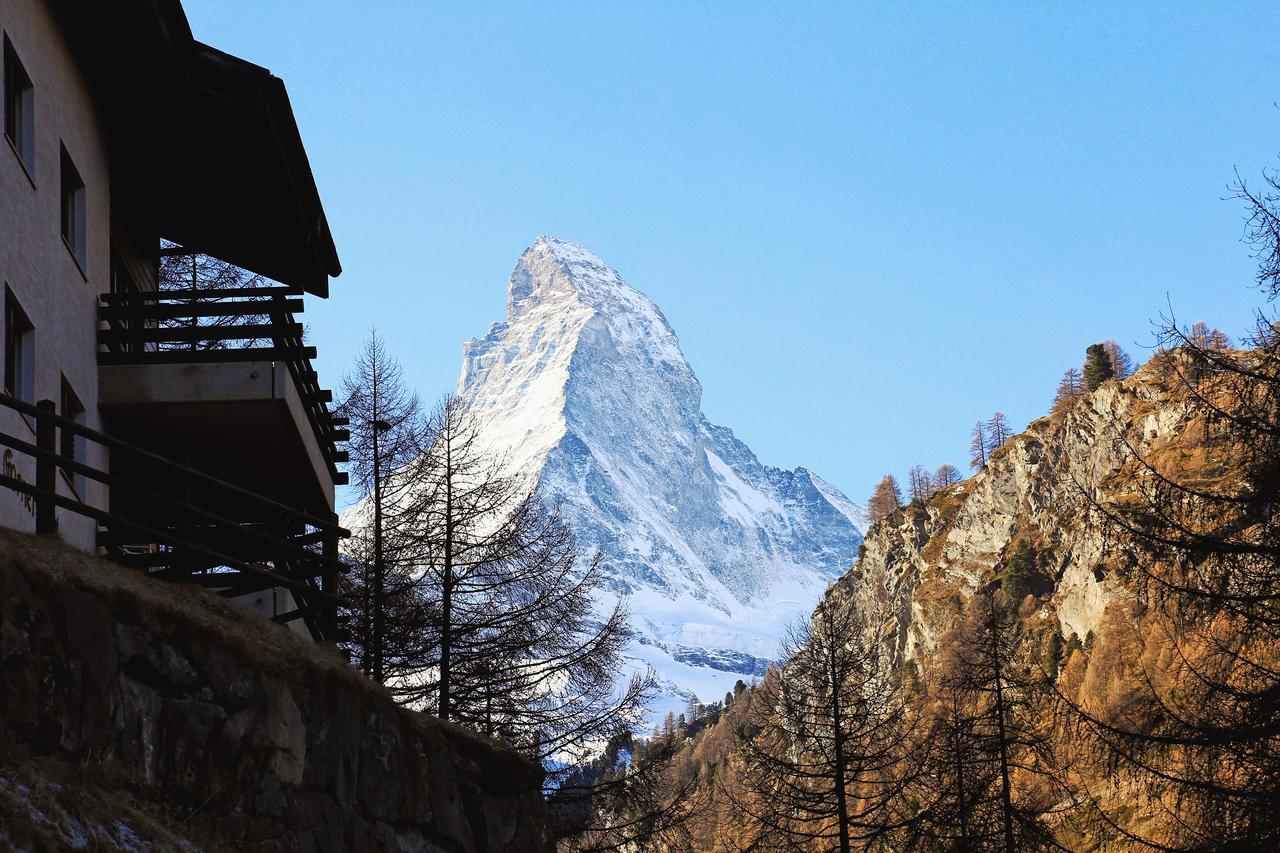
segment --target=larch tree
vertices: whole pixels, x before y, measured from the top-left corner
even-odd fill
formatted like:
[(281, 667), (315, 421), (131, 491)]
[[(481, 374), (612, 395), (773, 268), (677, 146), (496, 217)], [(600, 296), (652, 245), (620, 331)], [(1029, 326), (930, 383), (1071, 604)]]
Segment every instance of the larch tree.
[(1096, 343), (1087, 346), (1083, 373), (1087, 390), (1091, 392), (1115, 376), (1115, 370), (1104, 343)]
[(945, 651), (931, 689), (932, 717), (925, 745), (929, 773), (923, 774), (915, 801), (924, 804), (911, 830), (920, 847), (938, 846), (947, 849), (1017, 851), (1057, 848), (1046, 817), (1064, 802), (1063, 788), (1057, 774), (1049, 737), (1034, 710), (1034, 693), (1043, 689), (1039, 673), (1019, 655), (1019, 623), (1004, 594), (983, 590), (971, 598), (958, 626), (938, 646)]
[(935, 491), (946, 488), (956, 483), (961, 481), (962, 477), (958, 469), (949, 463), (945, 463), (937, 468), (933, 476), (933, 482), (935, 487)]
[(977, 472), (986, 467), (989, 453), (986, 428), (982, 421), (977, 421), (971, 432), (970, 455), (970, 467), (973, 472)]
[(1013, 434), (1004, 412), (997, 410), (986, 424), (988, 455), (1001, 447)]
[(423, 645), (430, 657), (418, 676), (393, 687), (403, 698), (449, 719), (507, 743), (546, 765), (548, 790), (554, 789), (572, 769), (590, 759), (601, 742), (632, 733), (655, 687), (652, 672), (625, 676), (621, 654), (632, 635), (624, 603), (598, 614), (593, 601), (604, 581), (601, 556), (580, 556), (572, 530), (557, 508), (548, 508), (502, 471), (502, 462), (487, 456), (481, 443), (479, 424), (460, 398), (450, 395), (438, 405), (428, 420), (427, 446), (411, 468), (413, 487), (405, 505), (414, 519), (417, 564), (425, 582), (433, 628)]
[(421, 668), (418, 650), (426, 619), (415, 562), (412, 520), (402, 507), (413, 480), (407, 470), (421, 451), (422, 428), (418, 399), (404, 384), (401, 367), (389, 353), (375, 330), (371, 332), (350, 372), (344, 377), (338, 413), (349, 419), (348, 473), (359, 500), (352, 538), (345, 549), (350, 572), (338, 582), (350, 605), (343, 614), (352, 661), (368, 676), (379, 683)]
[(1130, 355), (1113, 339), (1105, 339), (1102, 344), (1111, 362), (1114, 378), (1121, 379), (1126, 378), (1134, 373), (1134, 362)]
[(881, 520), (899, 509), (902, 505), (902, 494), (895, 477), (891, 474), (886, 474), (877, 485), (867, 505), (868, 516), (873, 523)]
[(1066, 411), (1073, 403), (1087, 393), (1083, 377), (1077, 368), (1069, 368), (1063, 375), (1054, 396), (1051, 408), (1052, 414), (1059, 415)]
[(902, 725), (902, 701), (875, 633), (885, 614), (864, 614), (852, 598), (827, 598), (808, 624), (794, 631), (784, 649), (785, 666), (770, 671), (752, 698), (754, 737), (739, 737), (740, 779), (749, 794), (738, 803), (757, 837), (753, 849), (798, 849), (818, 851), (847, 851), (881, 844), (887, 848), (890, 837), (902, 827), (903, 794), (908, 784), (910, 752)]
[[(172, 294), (183, 291), (204, 293), (200, 301), (215, 304), (219, 299), (217, 293), (267, 287), (274, 283), (264, 277), (212, 256), (163, 240), (161, 244), (158, 277), (158, 290)], [(213, 330), (227, 327), (264, 324), (272, 321), (273, 301), (267, 297), (256, 298), (237, 293), (238, 302), (262, 303), (262, 314), (238, 313), (197, 317), (187, 316), (164, 318), (155, 321), (160, 328), (206, 328)], [(160, 342), (157, 346), (162, 350), (214, 350), (260, 345), (263, 338), (227, 339), (210, 337), (202, 340)]]
[(1231, 348), (1231, 339), (1226, 333), (1219, 329), (1210, 327), (1204, 321), (1196, 321), (1183, 335), (1188, 343), (1199, 349), (1206, 350), (1225, 350)]
[(924, 503), (931, 497), (934, 492), (932, 472), (923, 466), (917, 465), (909, 469), (908, 476), (910, 499), (912, 503)]

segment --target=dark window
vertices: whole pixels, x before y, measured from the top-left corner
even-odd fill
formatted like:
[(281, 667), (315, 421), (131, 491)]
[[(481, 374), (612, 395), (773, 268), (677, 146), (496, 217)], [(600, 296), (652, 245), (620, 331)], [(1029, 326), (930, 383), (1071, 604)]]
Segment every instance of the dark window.
[[(65, 418), (83, 426), (85, 416), (85, 409), (64, 375), (61, 382), (61, 390), (59, 414)], [(86, 443), (84, 435), (65, 429), (60, 429), (60, 452), (64, 459), (83, 463), (86, 459)], [(84, 498), (85, 478), (84, 474), (62, 470), (79, 497)]]
[(3, 46), (4, 104), (4, 132), (25, 166), (29, 174), (34, 175), (34, 87), (6, 35)]
[(4, 310), (5, 314), (4, 331), (4, 389), (9, 395), (29, 403), (35, 403), (34, 374), (34, 328), (12, 293), (6, 289)]
[(85, 265), (85, 184), (64, 146), (61, 150), (61, 229), (63, 238), (67, 246), (83, 269)]

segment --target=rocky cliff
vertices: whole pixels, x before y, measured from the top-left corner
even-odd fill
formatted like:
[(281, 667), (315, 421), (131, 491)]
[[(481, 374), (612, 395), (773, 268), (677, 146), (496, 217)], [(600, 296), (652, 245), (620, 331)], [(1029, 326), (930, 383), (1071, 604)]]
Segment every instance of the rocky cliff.
[(202, 589), (159, 583), (50, 541), (0, 530), (0, 842), (16, 849), (225, 849), (267, 851), (549, 851), (539, 767), (483, 738), (399, 707), (335, 655)]
[(925, 504), (908, 505), (870, 528), (858, 564), (833, 587), (836, 592), (888, 607), (895, 618), (899, 660), (927, 659), (957, 614), (965, 597), (999, 576), (1016, 542), (1027, 540), (1036, 555), (1037, 620), (1056, 620), (1064, 637), (1077, 636), (1082, 642), (1099, 629), (1105, 607), (1123, 587), (1111, 538), (1117, 535), (1093, 511), (1094, 501), (1115, 499), (1130, 481), (1135, 455), (1149, 457), (1193, 447), (1199, 423), (1191, 416), (1179, 384), (1164, 375), (1158, 359), (1125, 380), (1108, 382), (1055, 416), (1038, 419), (992, 454), (988, 465), (972, 477), (942, 491)]

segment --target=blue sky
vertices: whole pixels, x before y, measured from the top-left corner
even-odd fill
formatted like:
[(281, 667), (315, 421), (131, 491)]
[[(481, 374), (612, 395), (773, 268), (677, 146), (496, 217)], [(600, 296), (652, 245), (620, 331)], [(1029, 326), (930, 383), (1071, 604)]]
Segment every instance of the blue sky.
[(1221, 200), (1237, 166), (1247, 177), (1280, 163), (1280, 3), (1005, 4), (599, 3), (453, 4), (186, 0), (195, 37), (270, 68), (287, 84), (345, 269), (327, 303), (313, 300), (305, 315), (330, 386), (374, 324), (405, 363), (409, 379), (428, 400), (453, 387), (460, 365), (460, 344), (503, 317), (507, 276), (522, 250), (544, 232), (585, 244), (663, 308), (703, 386), (707, 415), (732, 428), (770, 465), (811, 467), (861, 502), (882, 473), (949, 461), (963, 467), (971, 423), (1002, 407), (1017, 427), (1045, 413), (1058, 378), (1094, 340), (1113, 336), (1141, 359), (1155, 318), (1170, 302), (1182, 320), (1204, 319), (1238, 335), (1257, 302), (1238, 204)]

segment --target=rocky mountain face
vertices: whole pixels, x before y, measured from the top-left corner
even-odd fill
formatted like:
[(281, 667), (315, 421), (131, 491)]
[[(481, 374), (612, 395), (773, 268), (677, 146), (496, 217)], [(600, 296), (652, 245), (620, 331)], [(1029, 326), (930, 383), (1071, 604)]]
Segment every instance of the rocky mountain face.
[(926, 504), (905, 507), (869, 529), (860, 561), (832, 590), (889, 608), (895, 620), (898, 659), (915, 660), (926, 665), (966, 597), (998, 577), (1017, 540), (1026, 539), (1034, 546), (1039, 574), (1039, 607), (1032, 619), (1055, 620), (1063, 637), (1077, 636), (1082, 642), (1100, 629), (1106, 605), (1125, 589), (1115, 536), (1093, 508), (1095, 500), (1115, 498), (1132, 480), (1135, 455), (1146, 457), (1193, 445), (1195, 425), (1180, 391), (1163, 378), (1157, 365), (1149, 365), (1127, 380), (1109, 382), (1078, 400), (1064, 413), (1035, 421), (992, 454), (988, 466), (969, 479), (943, 490)]
[(658, 669), (670, 706), (696, 695), (705, 702), (724, 695), (737, 679), (758, 676), (774, 656), (786, 623), (810, 610), (829, 584), (850, 565), (861, 541), (862, 511), (828, 483), (804, 468), (787, 471), (765, 465), (728, 428), (712, 424), (701, 412), (701, 385), (681, 352), (677, 337), (656, 305), (590, 252), (575, 244), (543, 236), (522, 255), (510, 279), (506, 321), (493, 324), (484, 337), (466, 342), (458, 391), (484, 423), (484, 446), (547, 502), (560, 504), (577, 535), (582, 553), (602, 552), (610, 588), (601, 605), (626, 597), (639, 635), (632, 656)]

